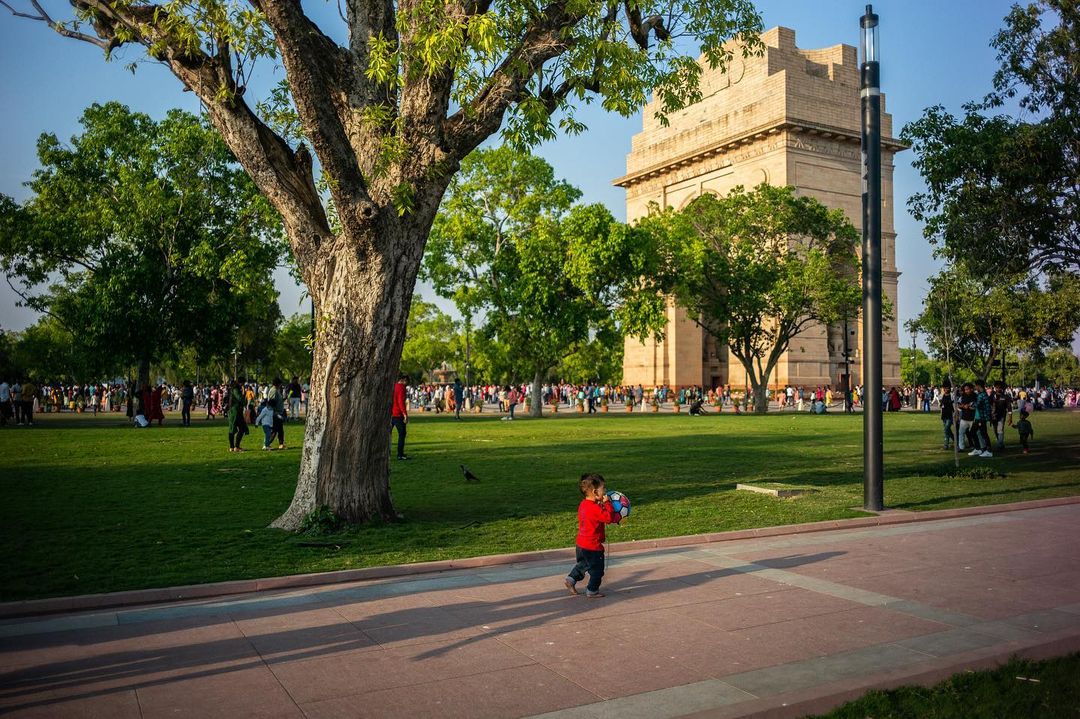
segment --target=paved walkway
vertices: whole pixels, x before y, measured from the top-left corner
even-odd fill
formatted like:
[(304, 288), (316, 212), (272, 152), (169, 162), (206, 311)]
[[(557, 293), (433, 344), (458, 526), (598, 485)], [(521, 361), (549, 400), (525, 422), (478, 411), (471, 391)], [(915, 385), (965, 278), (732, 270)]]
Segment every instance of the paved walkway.
[(799, 716), (875, 686), (933, 679), (963, 667), (987, 665), (1017, 650), (1035, 656), (1080, 649), (1080, 504), (916, 523), (783, 536), (615, 555), (610, 563), (603, 601), (569, 596), (561, 586), (566, 563), (542, 562), (204, 601), (24, 619), (0, 624), (0, 712), (19, 716), (176, 717), (526, 717), (653, 719), (682, 716), (725, 717), (772, 711), (769, 716)]

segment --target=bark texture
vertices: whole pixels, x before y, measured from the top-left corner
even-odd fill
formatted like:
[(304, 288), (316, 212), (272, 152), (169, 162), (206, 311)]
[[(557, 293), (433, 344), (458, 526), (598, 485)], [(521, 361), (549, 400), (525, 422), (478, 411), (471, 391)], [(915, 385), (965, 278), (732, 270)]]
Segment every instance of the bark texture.
[(534, 375), (532, 386), (532, 401), (530, 409), (530, 416), (536, 418), (542, 417), (543, 404), (542, 393), (542, 388), (544, 373), (542, 370), (537, 370)]

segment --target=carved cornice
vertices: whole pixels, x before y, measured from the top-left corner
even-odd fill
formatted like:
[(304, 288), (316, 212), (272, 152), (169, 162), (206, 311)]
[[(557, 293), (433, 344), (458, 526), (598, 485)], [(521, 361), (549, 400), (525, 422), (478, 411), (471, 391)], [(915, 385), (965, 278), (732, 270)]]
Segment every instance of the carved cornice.
[[(842, 144), (861, 146), (861, 138), (859, 134), (846, 129), (811, 123), (792, 121), (784, 121), (758, 128), (723, 141), (710, 147), (694, 150), (654, 164), (614, 180), (613, 185), (626, 188), (660, 176), (672, 174), (683, 168), (699, 165), (712, 158), (718, 169), (779, 148), (783, 143), (775, 142), (763, 147), (750, 147), (771, 139), (781, 139), (783, 133), (796, 139), (792, 149), (822, 150), (818, 147), (807, 144), (803, 138), (827, 140)], [(886, 152), (900, 152), (908, 147), (897, 138), (882, 138), (882, 149)], [(736, 152), (741, 148), (746, 148), (743, 153)]]

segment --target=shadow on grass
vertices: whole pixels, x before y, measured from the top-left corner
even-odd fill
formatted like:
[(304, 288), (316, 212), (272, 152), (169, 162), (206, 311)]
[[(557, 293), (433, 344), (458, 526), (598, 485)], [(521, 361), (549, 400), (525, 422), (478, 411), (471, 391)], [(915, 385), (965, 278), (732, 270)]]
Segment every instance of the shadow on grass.
[[(309, 601), (268, 607), (273, 601), (223, 602), (216, 606), (193, 605), (119, 613), (146, 620), (90, 629), (34, 634), (4, 641), (3, 652), (61, 653), (63, 660), (21, 661), (19, 668), (0, 673), (0, 697), (7, 710), (41, 707), (193, 679), (361, 651), (372, 651), (371, 661), (383, 677), (431, 671), (415, 664), (449, 654), (469, 644), (558, 622), (595, 621), (598, 616), (615, 616), (621, 603), (677, 593), (705, 583), (748, 576), (765, 567), (760, 563), (650, 577), (651, 568), (635, 568), (619, 578), (603, 603), (567, 595), (561, 586), (559, 566), (543, 565), (551, 571), (550, 578), (559, 591), (509, 595), (489, 601), (460, 598), (476, 587), (493, 593), (522, 579), (492, 580), (491, 576), (467, 575), (454, 585), (439, 587), (437, 577), (431, 589), (454, 595), (454, 602), (428, 601), (423, 593), (407, 593), (409, 583), (424, 584), (423, 579), (381, 585), (336, 589), (301, 595)], [(338, 621), (310, 624), (278, 620), (283, 615), (321, 609), (332, 609)], [(774, 559), (787, 567), (808, 565), (847, 553), (837, 551)], [(212, 638), (185, 643), (183, 632), (230, 626), (235, 620), (243, 636), (223, 636), (236, 631), (208, 632)], [(412, 606), (381, 612), (376, 601), (409, 596), (418, 597)], [(678, 565), (678, 552), (635, 554), (636, 561), (655, 556), (658, 564)], [(117, 643), (130, 647), (98, 654), (70, 649)], [(418, 651), (389, 654), (381, 649), (419, 644)], [(783, 587), (769, 586), (754, 589), (743, 586), (744, 593), (783, 591)], [(258, 619), (284, 626), (260, 633)], [(735, 596), (734, 590), (720, 590), (717, 599)], [(356, 605), (371, 601), (370, 610)], [(695, 603), (689, 596), (682, 604)]]

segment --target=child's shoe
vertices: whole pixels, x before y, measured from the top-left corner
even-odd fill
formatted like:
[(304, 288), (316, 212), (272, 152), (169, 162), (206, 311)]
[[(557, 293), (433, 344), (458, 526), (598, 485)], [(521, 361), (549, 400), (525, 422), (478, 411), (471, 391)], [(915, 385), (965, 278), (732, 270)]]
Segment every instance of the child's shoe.
[(564, 578), (564, 584), (568, 590), (570, 594), (574, 595), (578, 595), (578, 591), (576, 588), (576, 581), (569, 576)]
[(599, 591), (592, 591), (586, 590), (585, 596), (590, 599), (596, 599), (605, 597), (606, 595)]

